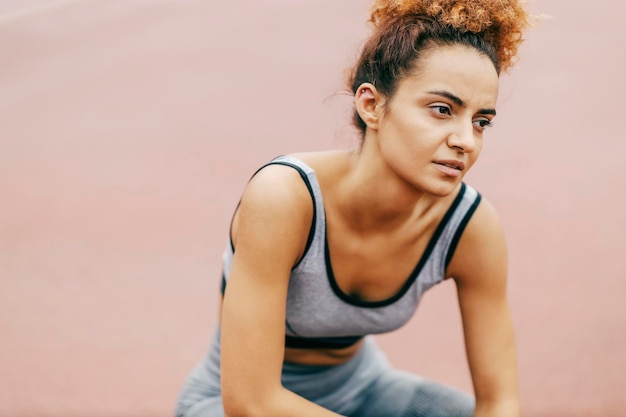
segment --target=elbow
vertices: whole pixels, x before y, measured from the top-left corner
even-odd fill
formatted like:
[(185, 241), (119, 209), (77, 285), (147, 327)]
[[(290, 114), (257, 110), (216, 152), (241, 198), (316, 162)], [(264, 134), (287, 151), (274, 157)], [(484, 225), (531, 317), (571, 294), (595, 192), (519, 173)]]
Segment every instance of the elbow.
[(223, 406), (225, 417), (256, 417), (261, 415), (260, 407), (256, 406), (255, 402), (249, 402), (223, 396)]
[(240, 393), (237, 395), (225, 395), (223, 393), (222, 397), (224, 412), (226, 417), (278, 417), (276, 404), (280, 404), (277, 399), (278, 395), (260, 395), (253, 393), (249, 395), (243, 395)]
[(225, 417), (276, 417), (274, 413), (267, 408), (260, 406), (256, 404), (240, 404), (234, 405), (224, 406)]
[(254, 408), (249, 405), (242, 404), (223, 401), (223, 405), (225, 417), (253, 417), (258, 415), (254, 410)]

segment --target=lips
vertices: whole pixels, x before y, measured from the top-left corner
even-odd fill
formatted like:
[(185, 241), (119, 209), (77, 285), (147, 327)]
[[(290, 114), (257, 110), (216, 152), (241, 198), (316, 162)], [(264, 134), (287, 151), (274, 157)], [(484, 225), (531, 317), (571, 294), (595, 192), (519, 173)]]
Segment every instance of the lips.
[(440, 165), (454, 169), (461, 171), (465, 170), (465, 165), (462, 161), (456, 160), (439, 160), (435, 161), (432, 161), (436, 164)]

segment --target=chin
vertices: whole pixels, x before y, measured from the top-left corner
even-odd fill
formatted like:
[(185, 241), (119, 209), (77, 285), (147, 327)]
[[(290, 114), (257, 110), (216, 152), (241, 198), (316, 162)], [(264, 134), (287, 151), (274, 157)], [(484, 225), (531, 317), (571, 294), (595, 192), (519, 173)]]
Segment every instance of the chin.
[(462, 180), (457, 180), (453, 181), (439, 181), (428, 184), (421, 189), (426, 193), (436, 197), (446, 197), (453, 193), (459, 186)]

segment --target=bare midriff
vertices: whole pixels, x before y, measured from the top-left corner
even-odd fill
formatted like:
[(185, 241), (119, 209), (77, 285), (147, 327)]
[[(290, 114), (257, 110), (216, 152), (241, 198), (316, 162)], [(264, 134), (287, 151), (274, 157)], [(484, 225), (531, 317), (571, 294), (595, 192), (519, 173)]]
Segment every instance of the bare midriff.
[(292, 348), (286, 348), (284, 358), (286, 362), (310, 365), (338, 365), (346, 362), (356, 355), (363, 343), (363, 338), (353, 345), (342, 349), (314, 349)]

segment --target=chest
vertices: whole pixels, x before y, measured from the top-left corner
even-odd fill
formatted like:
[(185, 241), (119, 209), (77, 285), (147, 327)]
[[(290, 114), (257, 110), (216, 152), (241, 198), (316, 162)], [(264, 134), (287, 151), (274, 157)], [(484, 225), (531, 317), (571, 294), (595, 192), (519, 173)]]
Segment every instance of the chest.
[(382, 233), (364, 236), (349, 232), (339, 227), (327, 229), (324, 254), (327, 272), (332, 280), (340, 291), (349, 297), (366, 302), (375, 302), (391, 298), (398, 294), (426, 260), (429, 255), (429, 244), (435, 228), (432, 224), (426, 222), (417, 230), (400, 230), (395, 233), (389, 234)]
[(389, 260), (403, 254), (402, 249), (390, 249), (393, 245), (378, 245), (371, 242), (357, 251), (338, 252), (343, 255), (340, 270), (343, 275), (349, 272), (349, 280), (337, 280), (331, 262), (329, 241), (320, 240), (310, 248), (310, 252), (292, 273), (290, 279), (287, 303), (287, 333), (293, 336), (308, 337), (328, 337), (351, 336), (389, 332), (402, 326), (412, 317), (424, 292), (442, 280), (441, 262), (437, 262), (438, 257), (430, 257), (422, 251), (400, 266), (391, 269), (399, 278), (390, 278), (390, 268), (381, 268), (380, 265), (393, 265)]

